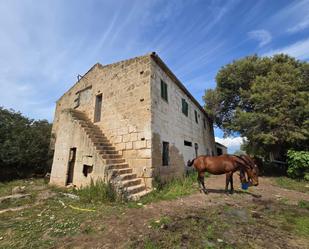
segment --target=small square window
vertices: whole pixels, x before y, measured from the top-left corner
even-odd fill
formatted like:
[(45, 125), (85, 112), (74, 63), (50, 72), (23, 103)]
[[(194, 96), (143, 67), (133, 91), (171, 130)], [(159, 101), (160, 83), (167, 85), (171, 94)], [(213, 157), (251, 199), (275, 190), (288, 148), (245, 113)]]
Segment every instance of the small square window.
[(161, 97), (166, 101), (168, 101), (168, 94), (167, 85), (162, 79), (161, 82)]
[(182, 99), (182, 113), (186, 116), (188, 116), (188, 104), (185, 99)]

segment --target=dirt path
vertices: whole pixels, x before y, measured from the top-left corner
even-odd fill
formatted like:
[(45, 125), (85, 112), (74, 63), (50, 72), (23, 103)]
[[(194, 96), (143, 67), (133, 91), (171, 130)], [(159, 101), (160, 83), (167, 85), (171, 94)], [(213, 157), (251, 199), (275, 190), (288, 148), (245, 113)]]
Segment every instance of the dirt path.
[[(163, 216), (183, 217), (189, 214), (193, 214), (202, 210), (206, 212), (216, 206), (224, 205), (231, 206), (235, 208), (242, 207), (254, 203), (261, 203), (265, 206), (278, 202), (281, 200), (293, 204), (297, 204), (299, 200), (305, 200), (309, 201), (309, 195), (305, 193), (301, 193), (293, 190), (288, 190), (275, 186), (270, 178), (260, 178), (260, 185), (257, 187), (252, 187), (247, 193), (239, 189), (240, 184), (237, 176), (234, 176), (234, 184), (235, 192), (232, 196), (224, 193), (225, 176), (212, 176), (206, 179), (206, 186), (209, 191), (208, 195), (197, 193), (186, 197), (171, 201), (163, 201), (143, 206), (142, 208), (137, 208), (127, 209), (126, 212), (118, 216), (109, 217), (104, 220), (96, 221), (92, 224), (104, 222), (106, 228), (102, 234), (85, 235), (81, 236), (62, 239), (57, 248), (125, 248), (129, 240), (137, 240), (146, 234), (151, 232), (151, 227), (148, 226), (151, 219), (156, 220)], [(283, 234), (278, 233), (277, 236), (282, 237), (282, 246), (275, 246), (272, 248), (289, 248), (284, 246), (288, 239), (292, 244), (292, 238), (288, 238)], [(289, 244), (290, 248), (306, 248), (301, 245), (297, 244), (293, 247)], [(268, 239), (272, 241), (271, 235)]]

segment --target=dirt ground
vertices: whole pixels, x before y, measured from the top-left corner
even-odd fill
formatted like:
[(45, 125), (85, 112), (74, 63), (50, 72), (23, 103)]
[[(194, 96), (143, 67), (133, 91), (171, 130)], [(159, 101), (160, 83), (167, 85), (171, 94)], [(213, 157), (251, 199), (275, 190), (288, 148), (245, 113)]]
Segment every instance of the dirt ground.
[[(115, 215), (96, 221), (89, 221), (92, 226), (104, 225), (105, 229), (100, 233), (79, 235), (60, 239), (56, 248), (155, 248), (159, 247), (168, 248), (296, 248), (304, 249), (309, 247), (309, 241), (307, 236), (299, 237), (290, 231), (289, 227), (285, 228), (279, 217), (283, 211), (291, 212), (296, 208), (300, 200), (309, 201), (309, 194), (281, 188), (273, 184), (273, 179), (261, 177), (259, 186), (250, 188), (247, 192), (239, 190), (240, 182), (234, 175), (234, 185), (235, 191), (233, 195), (224, 193), (225, 176), (212, 176), (206, 179), (206, 186), (209, 191), (208, 195), (198, 193), (171, 201), (165, 201), (144, 205), (139, 208), (128, 208), (120, 215)], [(204, 234), (209, 237), (203, 239)], [(176, 240), (182, 243), (175, 244)], [(284, 207), (289, 206), (289, 211)]]

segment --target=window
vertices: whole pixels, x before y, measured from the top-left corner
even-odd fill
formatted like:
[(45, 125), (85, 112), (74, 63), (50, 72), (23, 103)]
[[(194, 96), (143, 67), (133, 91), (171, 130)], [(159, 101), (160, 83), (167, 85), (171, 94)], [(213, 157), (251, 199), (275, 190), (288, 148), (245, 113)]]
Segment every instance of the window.
[(192, 142), (191, 142), (184, 140), (184, 144), (185, 146), (189, 146), (192, 147)]
[(195, 115), (195, 122), (198, 123), (198, 115), (196, 110), (194, 111)]
[(167, 85), (162, 79), (161, 82), (161, 96), (164, 100), (168, 101), (168, 98)]
[(206, 129), (207, 125), (206, 127), (206, 121), (204, 117), (203, 119), (203, 123), (205, 131)]
[(162, 161), (162, 165), (164, 166), (168, 166), (169, 164), (169, 143), (167, 142), (163, 142), (163, 146)]
[(186, 116), (188, 116), (188, 104), (185, 99), (182, 99), (182, 113)]
[(88, 165), (83, 165), (83, 171), (82, 171), (84, 176), (87, 177), (88, 175), (88, 174), (92, 173), (92, 171), (93, 167)]

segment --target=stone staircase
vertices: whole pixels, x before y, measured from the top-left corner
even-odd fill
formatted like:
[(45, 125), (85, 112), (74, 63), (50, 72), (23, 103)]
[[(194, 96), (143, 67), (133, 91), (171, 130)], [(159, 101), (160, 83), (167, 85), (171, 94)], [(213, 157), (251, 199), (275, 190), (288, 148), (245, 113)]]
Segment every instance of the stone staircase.
[(95, 148), (97, 152), (101, 157), (106, 166), (106, 171), (110, 177), (108, 178), (115, 186), (118, 191), (123, 194), (126, 199), (131, 200), (137, 200), (144, 195), (150, 192), (150, 190), (147, 190), (142, 178), (138, 178), (123, 157), (122, 157), (97, 125), (93, 124), (86, 114), (80, 111), (74, 110), (70, 110), (71, 115), (79, 124), (85, 132)]

